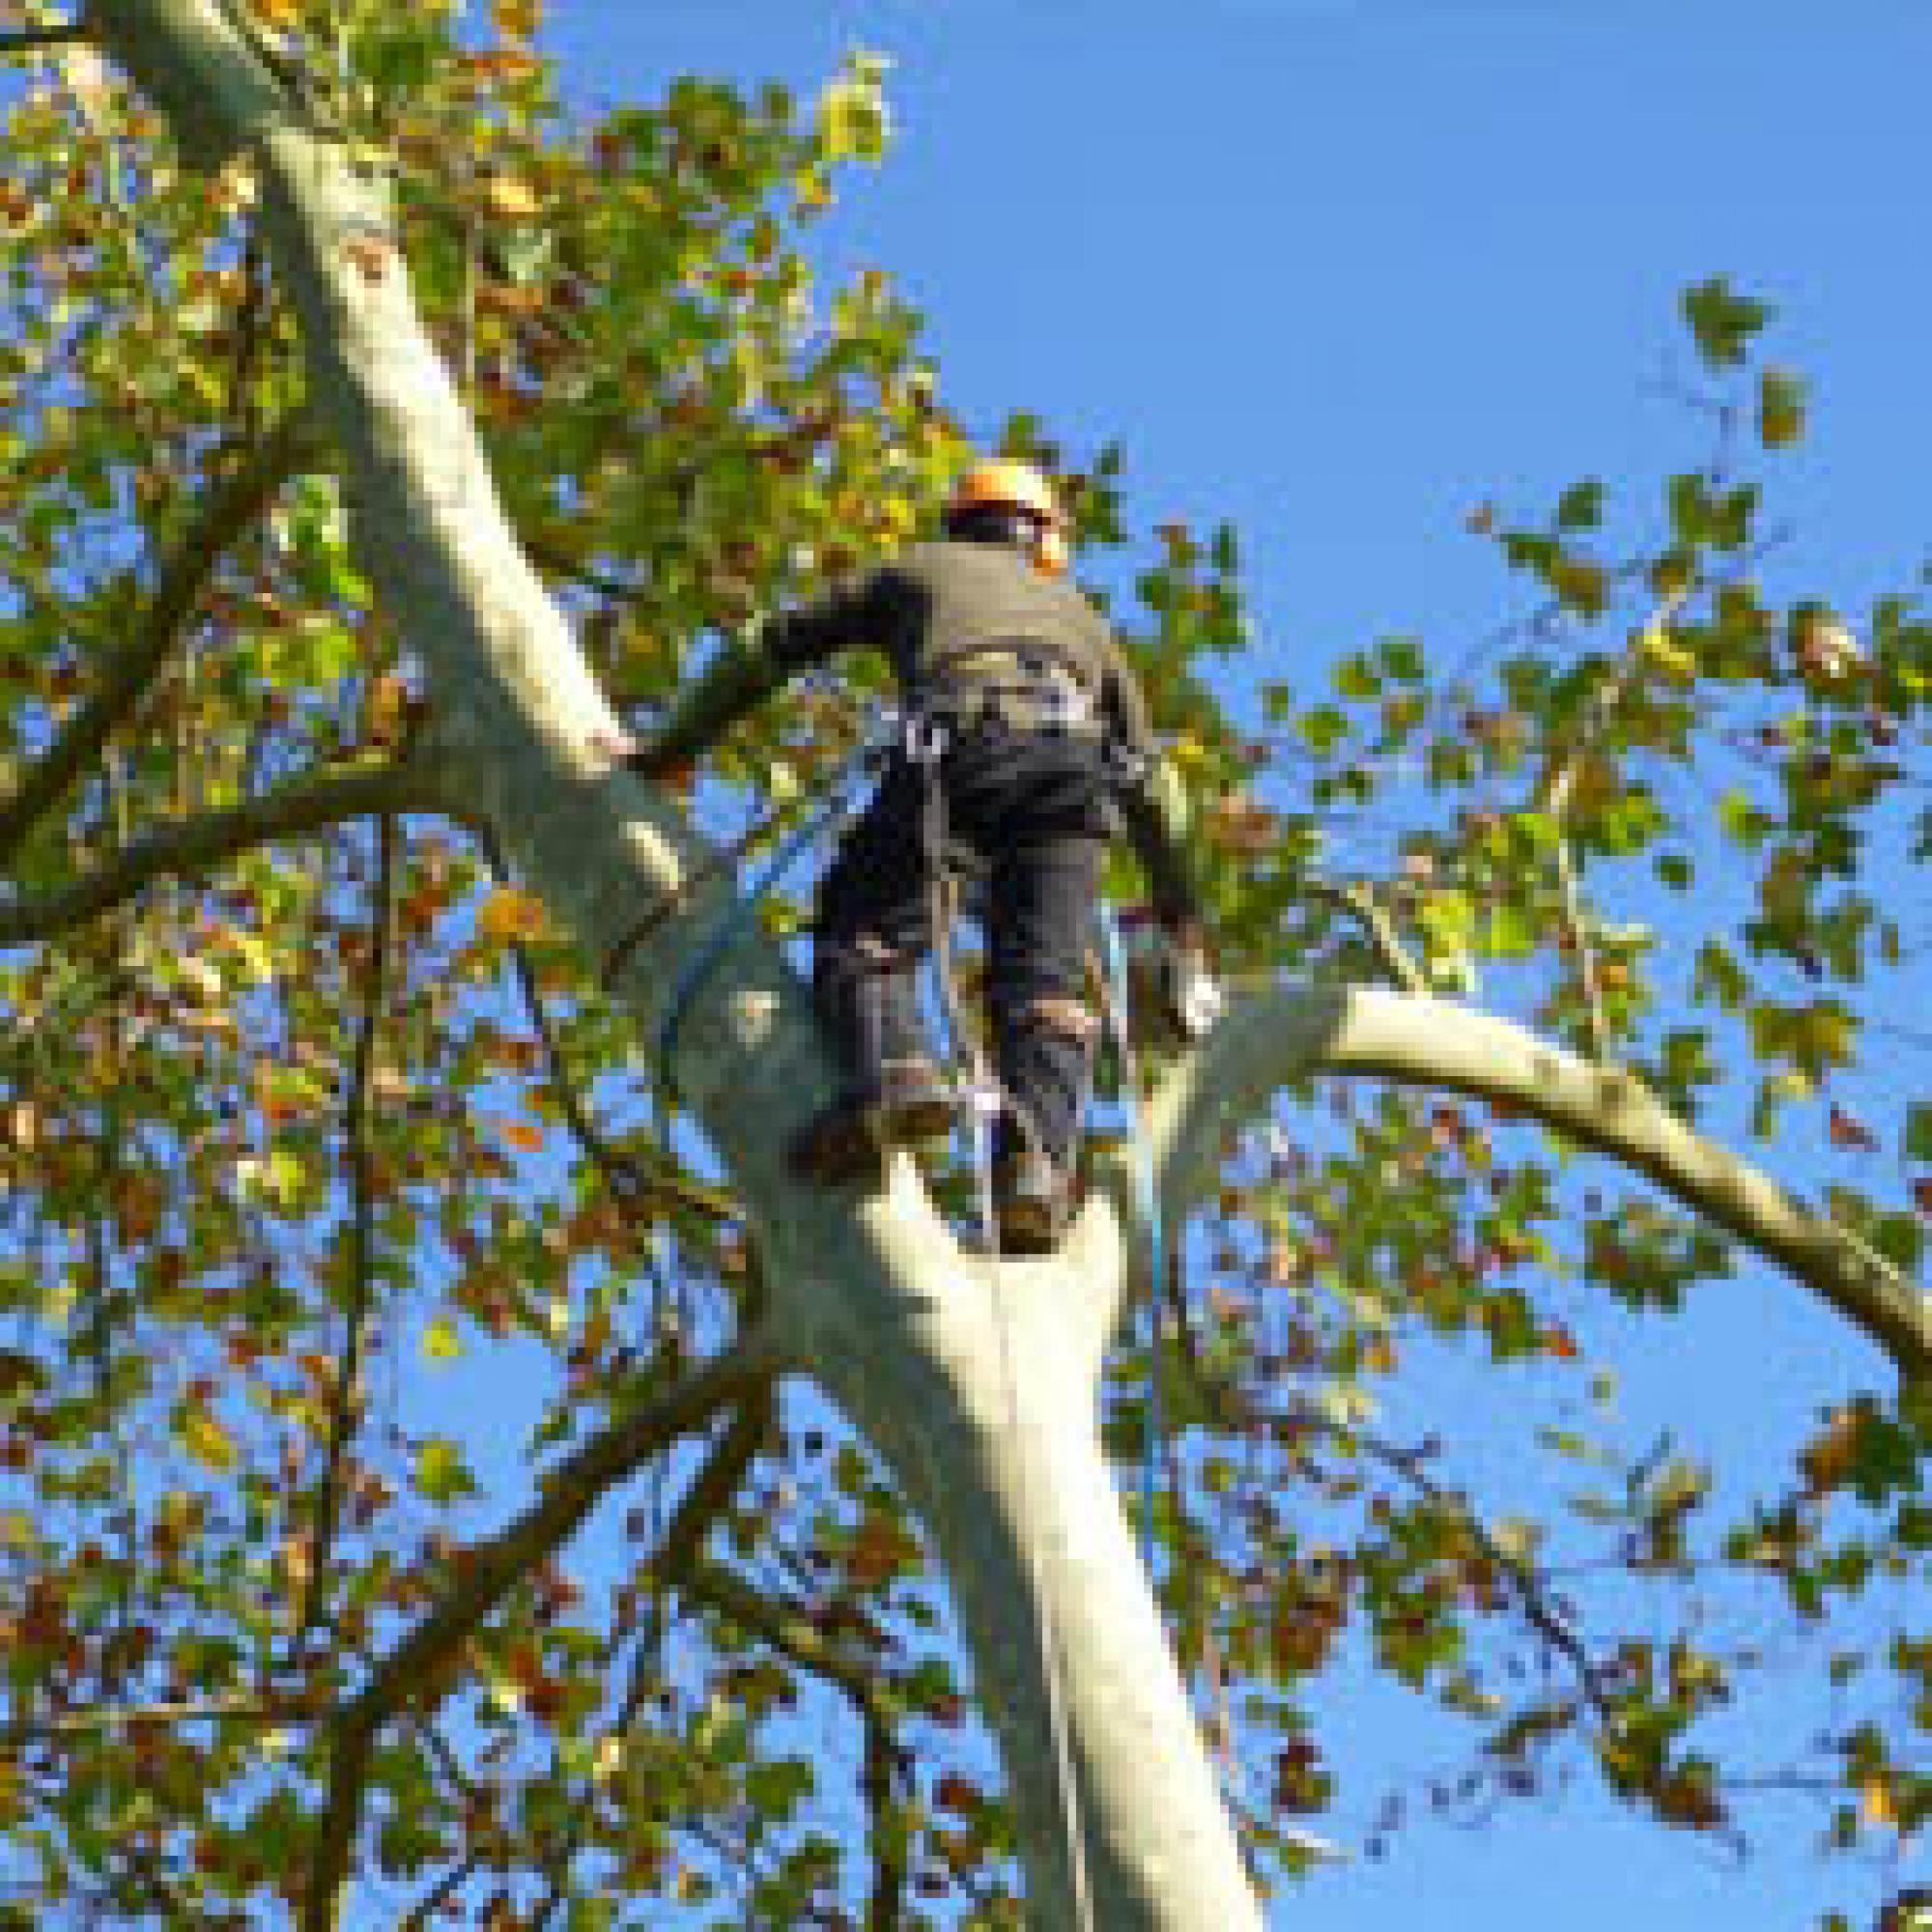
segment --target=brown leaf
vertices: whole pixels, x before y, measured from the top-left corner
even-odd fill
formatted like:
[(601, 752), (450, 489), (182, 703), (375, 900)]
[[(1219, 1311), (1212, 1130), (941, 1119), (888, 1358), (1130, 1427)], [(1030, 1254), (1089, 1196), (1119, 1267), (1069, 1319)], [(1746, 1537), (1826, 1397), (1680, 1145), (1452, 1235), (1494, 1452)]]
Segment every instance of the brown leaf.
[(534, 38), (541, 24), (543, 10), (542, 0), (492, 0), (491, 14), (497, 32), (506, 40), (526, 42)]

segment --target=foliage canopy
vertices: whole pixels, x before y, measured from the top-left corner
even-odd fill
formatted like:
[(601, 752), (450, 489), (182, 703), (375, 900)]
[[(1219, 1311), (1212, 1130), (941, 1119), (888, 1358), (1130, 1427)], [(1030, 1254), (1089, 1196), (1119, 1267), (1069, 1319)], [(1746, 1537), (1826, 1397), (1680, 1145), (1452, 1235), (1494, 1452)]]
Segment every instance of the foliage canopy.
[[(0, 1920), (79, 1906), (193, 1925), (271, 1922), (298, 1904), (323, 1812), (324, 1719), (502, 1559), (515, 1580), (426, 1664), (374, 1755), (357, 1896), (386, 1917), (524, 1925), (1018, 1923), (1012, 1832), (924, 1541), (866, 1447), (806, 1396), (741, 1393), (701, 1450), (669, 1448), (581, 1535), (515, 1534), (554, 1470), (719, 1351), (763, 1285), (729, 1181), (626, 1062), (630, 1037), (587, 963), (481, 840), (389, 782), (426, 715), (396, 612), (373, 609), (242, 165), (213, 181), (181, 165), (157, 119), (80, 43), (36, 56), (0, 127)], [(1621, 1334), (1709, 1297), (1792, 1289), (1638, 1178), (1577, 1166), (1546, 1131), (1453, 1094), (1321, 1082), (1228, 1149), (1166, 1307), (1162, 1602), (1261, 1875), (1285, 1885), (1334, 1789), (1307, 1695), (1358, 1632), (1374, 1666), (1466, 1726), (1466, 1772), (1442, 1805), (1534, 1792), (1581, 1764), (1667, 1827), (1744, 1833), (1765, 1778), (1808, 1793), (1846, 1850), (1932, 1815), (1932, 1629), (1869, 1607), (1925, 1574), (1927, 1408), (1888, 1389), (1847, 1390), (1792, 1466), (1743, 1499), (1684, 1442), (1623, 1443), (1612, 1377)], [(1909, 1276), (1932, 1208), (1932, 1099), (1907, 1078), (1914, 887), (1932, 842), (1923, 796), (1932, 638), (1914, 584), (1849, 620), (1817, 596), (1774, 597), (1776, 455), (1804, 434), (1805, 386), (1759, 352), (1768, 309), (1717, 280), (1684, 298), (1713, 444), (1657, 501), (1585, 478), (1543, 514), (1476, 510), (1526, 606), (1475, 654), (1395, 634), (1342, 656), (1320, 690), (1249, 636), (1235, 535), (1166, 525), (1130, 547), (1118, 450), (1070, 455), (1025, 414), (1006, 441), (1060, 466), (1189, 793), (1225, 961), (1236, 975), (1390, 976), (1504, 1009), (1825, 1189), (1827, 1215)], [(481, 33), (449, 5), (253, 0), (253, 31), (394, 190), (397, 231), (422, 313), (472, 408), (514, 520), (608, 689), (649, 715), (724, 629), (923, 526), (963, 452), (905, 298), (876, 271), (818, 293), (805, 252), (842, 169), (884, 153), (882, 64), (858, 56), (810, 101), (697, 79), (590, 120), (564, 109), (529, 0), (496, 0)], [(692, 809), (723, 831), (806, 798), (865, 728), (852, 689), (794, 691), (713, 758)], [(1438, 1359), (1477, 1360), (1548, 1454), (1522, 1511), (1491, 1514), (1458, 1476), (1460, 1415), (1405, 1437), (1380, 1420)], [(1767, 1748), (1748, 1728), (1773, 1602), (1815, 1667), (1826, 1730)], [(524, 1384), (515, 1440), (450, 1396), (497, 1354)], [(1140, 1453), (1148, 1352), (1122, 1348), (1107, 1394), (1113, 1441)]]

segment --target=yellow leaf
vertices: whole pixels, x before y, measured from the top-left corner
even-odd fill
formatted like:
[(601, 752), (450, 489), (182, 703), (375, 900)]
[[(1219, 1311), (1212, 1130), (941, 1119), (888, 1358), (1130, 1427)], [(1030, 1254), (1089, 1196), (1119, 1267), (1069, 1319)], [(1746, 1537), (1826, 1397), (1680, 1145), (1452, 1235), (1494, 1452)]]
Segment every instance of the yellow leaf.
[(1867, 1823), (1876, 1826), (1889, 1826), (1897, 1822), (1889, 1788), (1884, 1779), (1874, 1776), (1866, 1779), (1861, 1789), (1861, 1811)]
[(1698, 661), (1693, 651), (1684, 648), (1673, 641), (1667, 629), (1659, 623), (1645, 629), (1638, 639), (1640, 652), (1677, 682), (1687, 683), (1694, 681), (1698, 670)]
[(241, 927), (225, 928), (224, 936), (232, 949), (240, 957), (251, 980), (257, 983), (267, 983), (275, 978), (273, 955), (266, 942), (254, 933)]
[(190, 1457), (218, 1475), (232, 1472), (239, 1461), (239, 1453), (232, 1436), (214, 1416), (204, 1407), (195, 1405), (181, 1411), (177, 1419), (177, 1435)]
[(534, 1123), (518, 1120), (504, 1120), (499, 1124), (500, 1136), (512, 1147), (526, 1152), (537, 1152), (545, 1144), (544, 1130)]
[(426, 1326), (422, 1339), (423, 1353), (430, 1361), (442, 1362), (459, 1358), (463, 1352), (463, 1343), (460, 1333), (447, 1316), (439, 1315)]
[(501, 220), (514, 222), (532, 219), (540, 213), (541, 204), (535, 192), (527, 183), (513, 177), (497, 176), (491, 179), (485, 189), (485, 200), (489, 213)]
[(494, 891), (477, 913), (478, 937), (495, 944), (532, 940), (541, 936), (545, 928), (545, 914), (542, 902), (530, 894), (509, 887), (500, 887)]
[(197, 954), (186, 953), (179, 956), (175, 962), (177, 972), (182, 981), (201, 1000), (212, 1003), (224, 998), (226, 988), (218, 968)]

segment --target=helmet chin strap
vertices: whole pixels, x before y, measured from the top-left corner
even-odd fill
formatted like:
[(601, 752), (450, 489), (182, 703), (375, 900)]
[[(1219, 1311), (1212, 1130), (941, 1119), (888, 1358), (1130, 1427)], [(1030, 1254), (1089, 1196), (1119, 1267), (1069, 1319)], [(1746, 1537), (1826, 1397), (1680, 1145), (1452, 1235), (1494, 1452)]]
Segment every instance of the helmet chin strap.
[(1057, 526), (1045, 525), (1040, 527), (1033, 553), (1033, 559), (1037, 569), (1046, 576), (1059, 577), (1065, 574), (1070, 560), (1069, 547), (1065, 534)]

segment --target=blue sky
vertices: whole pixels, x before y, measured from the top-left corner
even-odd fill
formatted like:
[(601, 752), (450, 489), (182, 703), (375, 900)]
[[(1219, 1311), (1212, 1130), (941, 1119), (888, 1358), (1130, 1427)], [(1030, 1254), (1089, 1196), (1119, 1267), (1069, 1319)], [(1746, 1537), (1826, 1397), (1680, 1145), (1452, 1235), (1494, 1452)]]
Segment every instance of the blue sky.
[[(1122, 437), (1140, 526), (1173, 514), (1240, 526), (1267, 669), (1301, 676), (1381, 631), (1419, 630), (1445, 658), (1519, 606), (1492, 550), (1462, 527), (1481, 499), (1534, 513), (1586, 472), (1636, 493), (1632, 529), (1654, 527), (1662, 477), (1702, 456), (1707, 426), (1663, 391), (1689, 370), (1674, 307), (1685, 285), (1720, 272), (1777, 305), (1773, 354), (1814, 379), (1813, 435), (1786, 468), (1776, 502), (1794, 536), (1767, 567), (1773, 589), (1822, 588), (1848, 609), (1910, 580), (1931, 550), (1918, 466), (1932, 415), (1921, 328), (1932, 288), (1922, 233), (1922, 81), (1932, 67), (1932, 13), (1900, 3), (1506, 0), (556, 0), (547, 37), (582, 102), (642, 96), (677, 71), (781, 77), (808, 90), (854, 44), (892, 53), (895, 146), (882, 173), (853, 183), (821, 245), (829, 271), (867, 262), (891, 269), (924, 313), (947, 396), (975, 426), (1028, 406), (1077, 447)], [(1340, 1932), (1623, 1926), (1639, 1912), (1658, 1929), (1809, 1926), (1827, 1904), (1870, 1910), (1884, 1877), (1812, 1858), (1818, 1812), (1796, 1805), (1744, 1863), (1611, 1811), (1582, 1781), (1570, 1795), (1518, 1806), (1483, 1830), (1413, 1824), (1386, 1861), (1324, 1876), (1277, 1917)], [(1622, 1421), (1631, 1440), (1674, 1422), (1722, 1455), (1759, 1451), (1775, 1468), (1830, 1393), (1880, 1380), (1872, 1360), (1776, 1279), (1755, 1273), (1687, 1321), (1618, 1334)], [(1382, 1783), (1422, 1777), (1407, 1704), (1352, 1673), (1321, 1707), (1357, 1816)], [(1482, 1372), (1436, 1368), (1424, 1395), (1472, 1441), (1473, 1477), (1504, 1471), (1517, 1448)]]

